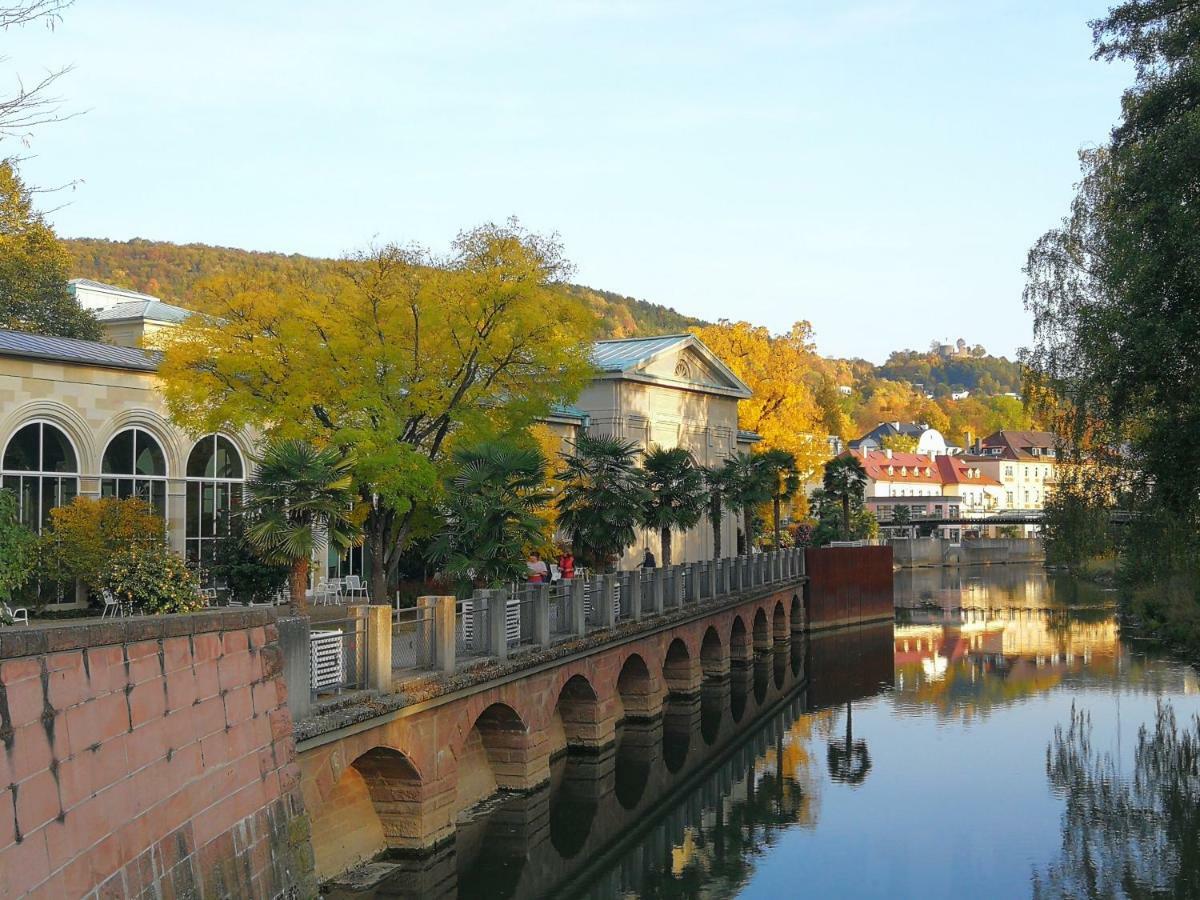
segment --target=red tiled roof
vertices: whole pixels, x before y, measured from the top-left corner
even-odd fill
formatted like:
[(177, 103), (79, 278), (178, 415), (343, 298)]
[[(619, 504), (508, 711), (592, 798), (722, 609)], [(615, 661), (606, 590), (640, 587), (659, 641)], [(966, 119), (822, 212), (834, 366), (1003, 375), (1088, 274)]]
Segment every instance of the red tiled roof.
[[(869, 478), (873, 480), (936, 484), (941, 484), (941, 478), (934, 458), (927, 455), (905, 452), (894, 452), (890, 458), (884, 450), (865, 452), (855, 450), (849, 452), (861, 462)], [(891, 475), (888, 471), (889, 465), (893, 470)]]
[(1028, 452), (1028, 448), (1036, 447), (1042, 450), (1052, 449), (1056, 447), (1057, 438), (1053, 433), (1037, 431), (1024, 431), (1002, 430), (981, 439), (980, 446), (985, 449), (992, 448), (1001, 448), (1003, 458), (1018, 459), (1042, 459)]
[[(943, 484), (958, 484), (1000, 486), (1000, 482), (983, 474), (973, 459), (966, 459), (956, 456), (939, 455), (936, 460)], [(974, 471), (980, 473), (975, 476), (970, 475)]]

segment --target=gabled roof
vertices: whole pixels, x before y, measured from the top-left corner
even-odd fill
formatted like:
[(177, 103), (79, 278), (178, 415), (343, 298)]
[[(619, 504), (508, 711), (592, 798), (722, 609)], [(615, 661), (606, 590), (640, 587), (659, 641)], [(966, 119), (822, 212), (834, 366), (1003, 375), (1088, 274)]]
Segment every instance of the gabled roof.
[[(749, 398), (753, 392), (737, 375), (693, 334), (677, 334), (661, 336), (597, 341), (593, 345), (592, 362), (601, 372), (601, 378), (620, 378), (660, 383), (701, 392), (722, 394), (739, 398)], [(700, 357), (709, 368), (717, 373), (724, 383), (706, 382), (665, 377), (645, 371), (646, 367), (664, 355), (670, 353), (681, 353), (689, 349)]]
[(45, 336), (0, 329), (0, 355), (49, 360), (111, 368), (152, 372), (157, 370), (159, 355), (138, 349), (96, 342)]
[(1001, 430), (982, 439), (980, 443), (984, 451), (1000, 449), (1002, 458), (1019, 459), (1043, 459), (1042, 453), (1036, 456), (1029, 451), (1035, 448), (1041, 451), (1056, 449), (1057, 438), (1053, 433), (1040, 431), (1027, 431)]
[(916, 423), (895, 421), (879, 423), (875, 428), (848, 444), (853, 449), (860, 449), (865, 442), (872, 442), (876, 445), (880, 445), (884, 438), (902, 435), (919, 439), (929, 428)]
[(159, 301), (157, 297), (117, 286), (85, 278), (75, 278), (66, 282), (73, 292), (78, 288), (113, 295), (115, 303), (127, 300), (136, 300)]
[(983, 474), (975, 460), (960, 456), (938, 455), (936, 460), (943, 484), (960, 484), (993, 486), (1000, 487), (1000, 482)]
[(192, 314), (191, 311), (152, 298), (147, 300), (136, 300), (123, 302), (95, 311), (95, 316), (99, 322), (112, 322), (132, 320), (145, 320), (163, 323), (179, 324)]
[[(889, 457), (887, 451), (877, 450), (868, 451), (850, 450), (849, 453), (861, 462), (869, 479), (876, 481), (935, 484), (941, 484), (942, 478), (934, 458), (927, 455), (907, 452), (893, 452)], [(889, 474), (888, 467), (893, 468), (893, 473)]]
[(586, 427), (590, 419), (589, 414), (574, 405), (562, 403), (564, 404), (553, 404), (544, 420), (561, 422)]

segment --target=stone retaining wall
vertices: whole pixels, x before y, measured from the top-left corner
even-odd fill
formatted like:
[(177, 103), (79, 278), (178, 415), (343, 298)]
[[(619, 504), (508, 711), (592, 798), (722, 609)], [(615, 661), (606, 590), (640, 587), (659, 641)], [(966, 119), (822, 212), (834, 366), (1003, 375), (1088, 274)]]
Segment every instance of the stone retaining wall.
[(0, 897), (254, 897), (311, 896), (315, 890), (307, 819), (298, 787), (299, 775), (273, 614), (266, 611), (208, 613), (0, 630)]

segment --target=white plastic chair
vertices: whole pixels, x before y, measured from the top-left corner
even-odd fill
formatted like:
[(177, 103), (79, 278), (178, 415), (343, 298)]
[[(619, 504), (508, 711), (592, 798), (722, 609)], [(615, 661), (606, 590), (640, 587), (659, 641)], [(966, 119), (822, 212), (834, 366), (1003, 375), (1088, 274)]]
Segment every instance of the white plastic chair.
[(102, 614), (102, 618), (110, 617), (121, 617), (124, 613), (123, 604), (116, 599), (108, 589), (102, 591), (102, 596), (104, 603), (104, 608)]
[(7, 603), (3, 603), (3, 611), (8, 618), (12, 619), (14, 624), (21, 623), (27, 626), (29, 625), (29, 616), (27, 608), (16, 608), (10, 607)]
[(358, 575), (349, 575), (344, 578), (345, 590), (347, 594), (351, 598), (361, 593), (364, 600), (369, 600), (367, 588)]
[(329, 605), (331, 595), (335, 595), (337, 591), (326, 581), (321, 579), (317, 584), (313, 591), (314, 605)]

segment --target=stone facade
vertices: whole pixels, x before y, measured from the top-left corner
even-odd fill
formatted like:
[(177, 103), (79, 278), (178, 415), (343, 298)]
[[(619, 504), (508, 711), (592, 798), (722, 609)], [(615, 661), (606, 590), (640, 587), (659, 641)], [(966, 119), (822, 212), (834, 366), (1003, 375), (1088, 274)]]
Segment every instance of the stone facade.
[(266, 898), (315, 894), (307, 820), (298, 788), (299, 776), (274, 623), (269, 613), (257, 611), (123, 620), (111, 623), (11, 630), (0, 634), (0, 847), (0, 897), (101, 897), (226, 896)]

